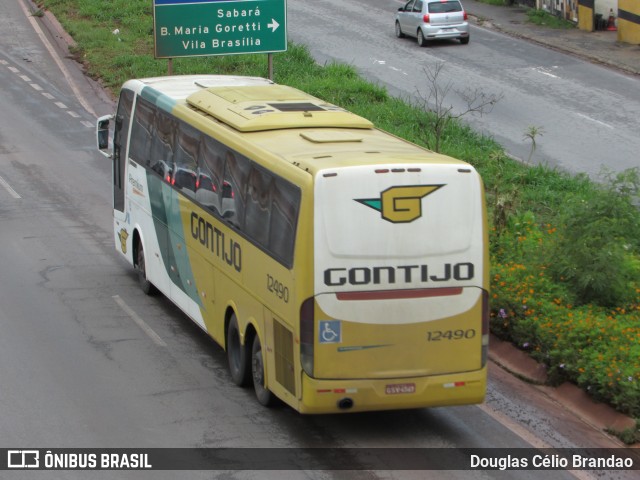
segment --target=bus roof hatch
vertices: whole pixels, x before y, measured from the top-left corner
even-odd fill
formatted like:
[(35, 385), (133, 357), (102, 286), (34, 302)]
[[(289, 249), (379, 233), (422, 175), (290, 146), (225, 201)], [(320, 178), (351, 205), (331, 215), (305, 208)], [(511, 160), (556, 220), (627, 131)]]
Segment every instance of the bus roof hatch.
[(248, 132), (292, 128), (323, 127), (369, 129), (374, 127), (370, 121), (343, 109), (288, 86), (274, 84), (261, 86), (213, 87), (191, 94), (186, 100), (189, 105), (208, 114), (242, 132)]

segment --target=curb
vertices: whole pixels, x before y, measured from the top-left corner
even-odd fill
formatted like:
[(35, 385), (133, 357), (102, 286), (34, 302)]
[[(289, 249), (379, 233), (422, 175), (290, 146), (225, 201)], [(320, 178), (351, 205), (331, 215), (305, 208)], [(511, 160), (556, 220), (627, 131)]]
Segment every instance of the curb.
[(534, 360), (525, 352), (516, 348), (513, 344), (501, 340), (491, 333), (489, 352), (489, 358), (505, 370), (527, 382), (536, 385), (545, 385), (547, 382), (547, 375), (545, 367)]
[[(574, 384), (566, 382), (557, 387), (546, 386), (547, 376), (545, 367), (530, 357), (527, 353), (516, 348), (513, 344), (501, 340), (492, 334), (490, 340), (489, 359), (502, 368), (513, 375), (527, 382), (538, 386), (543, 393), (588, 424), (601, 431), (608, 431), (621, 432), (628, 429), (636, 428), (636, 420), (617, 411), (608, 405), (594, 400), (583, 390)], [(640, 444), (626, 447), (640, 448)]]
[(57, 19), (49, 10), (44, 10), (43, 22), (46, 23), (47, 28), (51, 33), (56, 42), (68, 52), (69, 47), (75, 47), (76, 43), (73, 39), (64, 29)]

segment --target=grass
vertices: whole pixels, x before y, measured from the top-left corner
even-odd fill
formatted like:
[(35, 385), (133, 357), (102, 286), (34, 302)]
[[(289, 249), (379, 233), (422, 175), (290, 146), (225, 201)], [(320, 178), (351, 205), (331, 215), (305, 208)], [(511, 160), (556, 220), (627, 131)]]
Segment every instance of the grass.
[[(553, 382), (572, 381), (598, 399), (636, 418), (640, 418), (640, 213), (633, 203), (639, 201), (640, 175), (637, 169), (615, 175), (606, 173), (599, 184), (582, 175), (575, 176), (543, 166), (527, 166), (509, 159), (500, 145), (455, 121), (443, 134), (441, 152), (472, 163), (484, 177), (491, 228), (492, 332), (509, 340), (545, 365)], [(114, 93), (127, 78), (166, 75), (168, 62), (153, 59), (151, 2), (147, 0), (43, 0), (40, 7), (51, 9), (78, 44), (73, 52), (90, 73)], [(287, 52), (274, 55), (275, 81), (299, 88), (362, 115), (389, 132), (419, 143), (425, 136), (416, 130), (416, 115), (430, 115), (388, 95), (384, 89), (363, 80), (352, 67), (339, 64), (317, 65), (304, 47), (291, 44)], [(174, 60), (174, 74), (207, 73), (267, 76), (266, 55), (240, 55), (234, 56), (182, 58)], [(637, 432), (624, 432), (624, 439), (637, 438)]]
[(576, 24), (572, 22), (551, 14), (543, 10), (530, 9), (527, 11), (528, 21), (537, 25), (544, 26), (555, 29), (571, 29), (576, 28)]

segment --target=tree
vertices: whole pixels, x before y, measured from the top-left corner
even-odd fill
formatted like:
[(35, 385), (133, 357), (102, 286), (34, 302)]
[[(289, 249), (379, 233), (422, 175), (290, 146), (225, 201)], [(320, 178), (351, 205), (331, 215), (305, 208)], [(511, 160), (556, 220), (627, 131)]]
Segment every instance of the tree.
[(530, 163), (534, 153), (537, 147), (536, 138), (543, 135), (543, 127), (530, 126), (524, 134), (523, 140), (529, 139), (531, 142), (531, 147), (527, 163)]
[(490, 113), (496, 103), (502, 98), (504, 94), (486, 94), (481, 88), (458, 90), (453, 90), (466, 102), (466, 108), (455, 114), (453, 106), (445, 103), (447, 97), (453, 89), (452, 81), (442, 84), (440, 80), (440, 75), (444, 67), (444, 62), (437, 62), (433, 68), (427, 66), (423, 70), (427, 80), (428, 92), (426, 96), (418, 91), (419, 105), (422, 110), (426, 111), (428, 115), (420, 114), (416, 117), (421, 138), (429, 149), (440, 152), (444, 134), (452, 121), (459, 119), (468, 114), (481, 114)]

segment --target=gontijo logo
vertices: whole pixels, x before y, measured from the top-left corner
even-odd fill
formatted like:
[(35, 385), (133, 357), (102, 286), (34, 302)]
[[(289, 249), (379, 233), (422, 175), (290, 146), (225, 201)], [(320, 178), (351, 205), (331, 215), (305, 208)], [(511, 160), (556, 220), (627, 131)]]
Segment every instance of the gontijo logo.
[(380, 212), (383, 219), (393, 223), (408, 223), (414, 221), (422, 216), (422, 199), (445, 185), (415, 185), (413, 186), (400, 186), (392, 187), (382, 192), (380, 198), (364, 199), (354, 199), (358, 202)]

